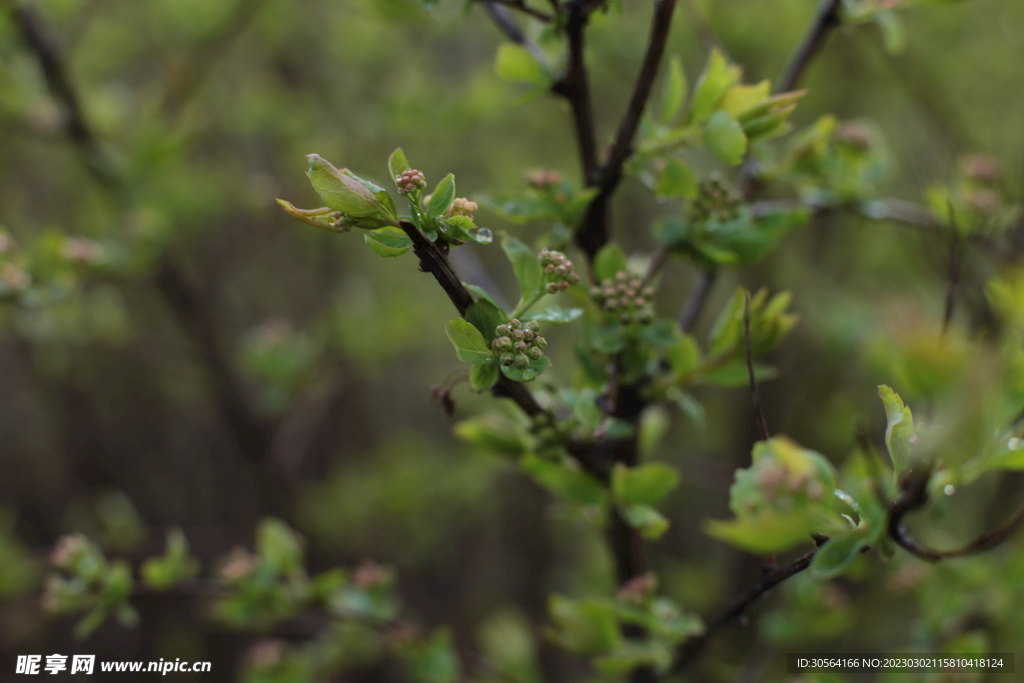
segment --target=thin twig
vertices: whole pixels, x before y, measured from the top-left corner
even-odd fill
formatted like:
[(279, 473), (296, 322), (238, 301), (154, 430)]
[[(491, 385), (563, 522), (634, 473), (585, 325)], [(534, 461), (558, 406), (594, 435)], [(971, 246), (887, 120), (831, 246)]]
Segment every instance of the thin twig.
[(949, 550), (935, 550), (923, 545), (913, 537), (903, 524), (903, 518), (912, 511), (924, 506), (928, 500), (928, 486), (931, 476), (932, 470), (926, 467), (915, 471), (909, 471), (903, 479), (901, 493), (889, 507), (889, 518), (888, 533), (895, 542), (913, 555), (932, 562), (937, 562), (945, 559), (968, 556), (982, 553), (995, 547), (1010, 538), (1024, 523), (1024, 506), (1007, 521), (995, 529), (985, 533), (964, 546)]
[(717, 271), (713, 269), (700, 271), (696, 279), (688, 297), (681, 310), (678, 321), (679, 329), (685, 333), (691, 332), (695, 325), (717, 277)]
[(758, 426), (764, 440), (769, 440), (771, 436), (762, 408), (754, 368), (750, 327), (750, 295), (748, 291), (745, 295), (744, 312), (744, 339), (749, 383)]
[(792, 56), (789, 62), (776, 86), (776, 92), (787, 92), (793, 89), (801, 79), (807, 67), (823, 46), (830, 33), (841, 24), (840, 10), (841, 6), (841, 0), (821, 0), (820, 4), (814, 19), (808, 29), (802, 42)]
[(108, 158), (100, 147), (96, 136), (88, 123), (77, 92), (68, 76), (66, 65), (56, 44), (48, 37), (40, 19), (29, 5), (22, 3), (12, 3), (12, 16), (15, 25), (23, 40), (39, 65), (48, 88), (54, 98), (64, 110), (64, 126), (66, 133), (80, 154), (88, 170), (100, 184), (112, 190), (119, 189), (121, 184)]
[(753, 604), (767, 592), (787, 579), (807, 569), (810, 565), (817, 551), (815, 550), (803, 555), (784, 567), (765, 573), (757, 584), (740, 596), (725, 610), (715, 618), (707, 622), (703, 634), (689, 638), (681, 644), (677, 652), (677, 656), (672, 668), (673, 673), (679, 673), (695, 662), (714, 633), (738, 618)]
[(511, 15), (510, 11), (503, 5), (495, 1), (485, 0), (482, 3), (486, 12), (500, 32), (513, 42), (527, 49), (539, 63), (547, 62), (547, 56), (541, 47), (527, 37)]
[(513, 10), (521, 12), (536, 19), (545, 23), (551, 23), (553, 20), (553, 16), (549, 14), (527, 5), (521, 0), (486, 0), (490, 4), (500, 4)]
[(954, 311), (956, 291), (960, 274), (960, 244), (959, 233), (954, 208), (951, 201), (947, 199), (947, 206), (950, 218), (949, 237), (949, 249), (947, 269), (947, 285), (941, 331), (941, 338), (945, 338), (952, 320)]

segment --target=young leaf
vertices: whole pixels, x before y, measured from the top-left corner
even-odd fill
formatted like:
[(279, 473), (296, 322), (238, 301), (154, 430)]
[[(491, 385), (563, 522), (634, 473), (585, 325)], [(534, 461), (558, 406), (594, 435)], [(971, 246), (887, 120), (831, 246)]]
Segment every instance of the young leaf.
[(677, 119), (686, 100), (687, 88), (687, 83), (681, 60), (678, 55), (673, 55), (669, 61), (660, 115), (662, 123), (670, 125)]
[(637, 504), (635, 505), (620, 506), (619, 510), (627, 524), (640, 530), (641, 534), (646, 538), (653, 540), (661, 537), (669, 527), (669, 521), (655, 509), (647, 505)]
[(592, 599), (575, 601), (554, 593), (549, 600), (549, 611), (555, 627), (550, 635), (555, 640), (565, 649), (576, 654), (586, 656), (602, 654), (611, 651), (621, 642), (623, 637), (612, 604)]
[(393, 180), (399, 177), (402, 173), (411, 169), (402, 149), (398, 148), (390, 155), (388, 162), (389, 171)]
[(747, 146), (747, 139), (740, 124), (728, 113), (724, 111), (717, 111), (709, 118), (705, 127), (705, 133), (704, 140), (709, 149), (724, 162), (731, 165), (736, 165), (742, 162)]
[(350, 216), (358, 218), (372, 217), (381, 213), (382, 207), (378, 199), (371, 190), (362, 183), (342, 172), (317, 154), (311, 154), (306, 156), (309, 163), (307, 174), (313, 187), (327, 206)]
[(476, 285), (465, 283), (463, 283), (466, 288), (480, 298), (488, 301), (496, 308), (504, 312), (504, 310), (498, 302), (484, 289)]
[(830, 579), (842, 574), (857, 558), (861, 550), (868, 542), (862, 530), (856, 529), (847, 533), (830, 538), (818, 551), (812, 561), (810, 569), (814, 577), (820, 579)]
[(499, 367), (496, 358), (493, 362), (475, 364), (470, 371), (470, 383), (473, 389), (478, 392), (483, 392), (489, 390), (497, 381), (499, 377)]
[(507, 320), (505, 312), (490, 300), (485, 298), (480, 298), (467, 308), (465, 319), (476, 327), (481, 333), (487, 342), (495, 338), (495, 328)]
[(557, 307), (552, 307), (544, 310), (531, 313), (527, 316), (532, 320), (540, 322), (548, 322), (557, 324), (570, 322), (577, 319), (583, 315), (583, 309), (577, 308), (569, 309), (565, 309)]
[(668, 199), (691, 198), (696, 195), (698, 186), (694, 175), (688, 164), (674, 157), (670, 157), (666, 160), (664, 168), (658, 177), (655, 193), (656, 198), (660, 200)]
[(534, 454), (528, 454), (520, 460), (521, 468), (543, 486), (554, 493), (580, 505), (603, 505), (607, 499), (607, 494), (602, 484), (590, 475), (564, 462), (558, 462), (543, 458)]
[(511, 264), (522, 293), (521, 301), (527, 301), (540, 293), (543, 282), (543, 270), (537, 257), (532, 250), (516, 238), (506, 235), (502, 241), (502, 247)]
[(879, 385), (878, 392), (886, 411), (887, 425), (885, 436), (885, 442), (893, 464), (894, 472), (898, 474), (910, 466), (914, 433), (913, 419), (910, 408), (906, 406), (899, 395), (886, 385)]
[(526, 48), (514, 43), (504, 43), (498, 48), (495, 64), (495, 73), (504, 80), (542, 86), (548, 83), (549, 77), (545, 69)]
[(437, 185), (431, 195), (427, 211), (428, 215), (433, 218), (439, 218), (445, 213), (451, 204), (455, 197), (456, 188), (453, 174), (449, 173)]
[(446, 323), (446, 333), (456, 350), (459, 360), (472, 363), (486, 363), (493, 360), (493, 355), (487, 345), (480, 331), (470, 323), (461, 318), (455, 318)]
[(400, 256), (412, 248), (412, 241), (405, 233), (395, 228), (385, 228), (380, 230), (369, 232), (364, 235), (364, 242), (377, 254), (385, 258)]
[(547, 356), (543, 356), (536, 360), (531, 360), (530, 365), (525, 368), (521, 369), (514, 366), (501, 366), (501, 372), (507, 377), (512, 380), (526, 382), (531, 381), (541, 374), (550, 364), (550, 360)]
[(627, 270), (627, 258), (623, 250), (615, 243), (608, 243), (597, 253), (594, 263), (594, 270), (595, 274), (599, 280), (614, 278), (617, 272)]
[(696, 123), (701, 123), (709, 118), (715, 110), (727, 90), (739, 80), (739, 69), (729, 65), (721, 51), (716, 48), (711, 51), (703, 73), (698, 81), (691, 106), (690, 120)]
[(679, 483), (680, 475), (676, 469), (664, 463), (645, 463), (631, 468), (620, 463), (615, 466), (612, 475), (612, 493), (617, 503), (624, 504), (655, 505)]

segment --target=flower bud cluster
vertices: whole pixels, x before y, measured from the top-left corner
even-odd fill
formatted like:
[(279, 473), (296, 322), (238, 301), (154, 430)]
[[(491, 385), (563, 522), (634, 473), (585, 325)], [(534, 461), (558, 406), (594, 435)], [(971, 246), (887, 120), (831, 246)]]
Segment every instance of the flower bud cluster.
[(600, 285), (591, 288), (590, 295), (604, 312), (616, 316), (621, 324), (626, 325), (636, 322), (647, 324), (653, 320), (654, 316), (651, 302), (654, 294), (653, 287), (642, 287), (641, 279), (624, 271), (619, 271), (614, 278), (606, 278)]
[(871, 129), (863, 124), (855, 121), (849, 121), (841, 124), (837, 129), (835, 133), (835, 138), (838, 142), (843, 143), (859, 151), (865, 151), (869, 149), (874, 141)]
[(560, 184), (562, 179), (559, 173), (550, 169), (542, 169), (528, 175), (526, 179), (528, 184), (532, 187), (539, 189), (548, 189), (556, 186)]
[(423, 173), (415, 169), (404, 171), (404, 172), (395, 178), (396, 185), (397, 185), (399, 194), (406, 195), (413, 192), (418, 189), (421, 190), (426, 187), (426, 181)]
[(444, 215), (445, 217), (462, 216), (472, 218), (475, 212), (479, 208), (477, 203), (465, 198), (455, 198)]
[(529, 429), (530, 434), (534, 437), (534, 450), (541, 454), (562, 447), (563, 437), (552, 415), (547, 412), (539, 412), (531, 418), (531, 423)]
[(544, 249), (539, 252), (538, 257), (543, 268), (547, 282), (545, 286), (547, 293), (553, 294), (559, 291), (565, 291), (570, 285), (579, 283), (581, 277), (573, 271), (573, 263), (563, 253), (552, 250)]
[(690, 213), (699, 221), (711, 219), (722, 221), (732, 220), (738, 217), (740, 208), (743, 202), (738, 192), (719, 173), (715, 172), (700, 184), (697, 197), (690, 202)]
[(492, 349), (499, 359), (502, 365), (524, 369), (528, 367), (531, 361), (538, 360), (544, 355), (543, 351), (547, 345), (546, 339), (538, 335), (540, 327), (539, 323), (535, 321), (530, 321), (524, 324), (519, 319), (512, 319), (505, 323), (497, 326), (495, 331), (496, 337), (492, 343)]

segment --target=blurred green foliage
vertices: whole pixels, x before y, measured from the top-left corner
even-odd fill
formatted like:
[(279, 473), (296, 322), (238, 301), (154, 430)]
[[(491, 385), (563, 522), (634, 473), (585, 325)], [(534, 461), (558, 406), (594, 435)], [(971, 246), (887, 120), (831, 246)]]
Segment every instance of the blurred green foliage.
[[(668, 670), (674, 648), (702, 628), (701, 621), (760, 579), (761, 562), (701, 533), (710, 518), (714, 535), (758, 553), (796, 553), (812, 530), (832, 534), (810, 566), (752, 612), (757, 628), (719, 632), (686, 680), (795, 680), (785, 675), (785, 651), (1007, 652), (1024, 639), (1021, 538), (1014, 537), (983, 556), (928, 564), (890, 546), (878, 490), (891, 501), (907, 467), (934, 467), (930, 503), (908, 522), (927, 546), (954, 548), (1001, 524), (1021, 503), (1024, 288), (1019, 217), (1024, 6), (1014, 0), (843, 2), (844, 23), (809, 69), (798, 94), (770, 94), (815, 8), (811, 0), (682, 2), (654, 100), (613, 208), (616, 240), (595, 261), (597, 296), (580, 286), (552, 293), (537, 249), (559, 250), (587, 271), (569, 237), (594, 193), (579, 176), (567, 107), (545, 94), (566, 55), (558, 32), (525, 22), (542, 55), (505, 42), (481, 8), (440, 0), (429, 14), (418, 0), (77, 2), (73, 0), (0, 4), (0, 510), (0, 661), (25, 652), (99, 652), (108, 659), (212, 659), (218, 680), (320, 682), (345, 671), (356, 681), (604, 681), (642, 664)], [(592, 17), (587, 48), (600, 148), (606, 146), (625, 106), (648, 34), (646, 3), (618, 3)], [(635, 428), (603, 414), (598, 401), (616, 353), (625, 379), (659, 373), (639, 429), (645, 465), (613, 471), (608, 489), (580, 469), (565, 444)], [(408, 208), (419, 229), (448, 243), (459, 275), (494, 298), (445, 338), (452, 304), (416, 263), (392, 220), (407, 212), (391, 181), (409, 167), (391, 153), (399, 147), (426, 177), (427, 189)], [(369, 186), (373, 232), (339, 235), (307, 229), (283, 215), (274, 198), (349, 213), (303, 179), (307, 154), (351, 167)], [(613, 509), (655, 542), (649, 544), (654, 581), (617, 587), (600, 524)], [(516, 368), (490, 356), (498, 325), (518, 316), (544, 327), (543, 367)], [(79, 98), (85, 137), (27, 41), (19, 8), (26, 8)], [(525, 379), (555, 417), (529, 419), (479, 391), (499, 378)], [(778, 437), (753, 447), (744, 325), (750, 333), (767, 421)], [(661, 246), (673, 259), (656, 280), (657, 297), (610, 308)], [(718, 272), (705, 312), (685, 335), (672, 323), (699, 273)], [(744, 202), (740, 164), (748, 152), (759, 167), (762, 201)], [(197, 610), (183, 609), (181, 594), (212, 579), (218, 587)], [(448, 213), (461, 196), (480, 204), (472, 220)], [(57, 540), (54, 574), (43, 581), (44, 558)], [(552, 642), (595, 659), (592, 666), (553, 649)], [(478, 224), (505, 236), (491, 246)], [(441, 408), (453, 401), (454, 430)], [(144, 637), (124, 636), (140, 620)]]

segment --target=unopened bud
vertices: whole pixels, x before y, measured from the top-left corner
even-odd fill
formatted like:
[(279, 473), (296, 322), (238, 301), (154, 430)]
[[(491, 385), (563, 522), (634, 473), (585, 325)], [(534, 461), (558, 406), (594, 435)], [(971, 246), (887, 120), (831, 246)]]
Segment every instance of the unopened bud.
[(524, 341), (529, 342), (533, 340), (536, 335), (533, 331), (527, 329), (523, 331), (524, 335)]
[(547, 294), (553, 294), (559, 291), (558, 283), (548, 283), (545, 287)]
[(510, 351), (513, 347), (513, 343), (512, 339), (508, 336), (503, 336), (494, 340), (494, 347), (500, 351)]
[(515, 355), (510, 352), (505, 352), (500, 355), (499, 359), (500, 363), (504, 366), (511, 366), (515, 359)]
[(528, 345), (526, 341), (516, 341), (513, 346), (515, 351), (519, 353), (523, 352), (527, 349)]
[(495, 331), (496, 335), (500, 337), (509, 335), (511, 330), (510, 326), (506, 324), (502, 324), (497, 326)]
[(535, 321), (530, 321), (525, 324), (525, 328), (531, 332), (535, 333), (539, 332), (541, 326), (539, 322)]
[(508, 323), (509, 327), (513, 330), (517, 330), (522, 328), (522, 324), (520, 320), (513, 318)]
[(514, 358), (514, 366), (518, 369), (525, 369), (529, 366), (530, 360), (528, 356), (523, 353), (519, 353)]
[(533, 346), (526, 350), (526, 353), (528, 357), (533, 360), (539, 360), (543, 355), (543, 350), (537, 346)]
[(547, 342), (545, 338), (539, 336), (534, 339), (533, 344), (535, 347), (543, 350), (547, 346)]
[(513, 329), (510, 335), (512, 339), (516, 341), (522, 341), (525, 337), (525, 331), (521, 329)]

